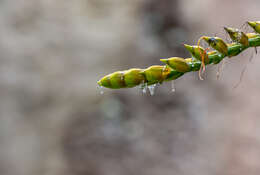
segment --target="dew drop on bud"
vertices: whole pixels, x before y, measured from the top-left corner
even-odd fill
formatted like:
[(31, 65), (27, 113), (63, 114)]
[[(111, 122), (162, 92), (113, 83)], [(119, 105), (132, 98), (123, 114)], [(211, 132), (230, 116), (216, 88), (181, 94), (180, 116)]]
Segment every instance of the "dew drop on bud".
[(172, 80), (171, 87), (171, 91), (174, 92), (176, 91), (175, 86), (174, 80), (173, 82)]
[(143, 87), (142, 92), (145, 94), (147, 92), (146, 87)]
[(155, 92), (155, 90), (156, 84), (154, 84), (149, 86), (148, 85), (149, 92), (150, 90), (150, 95), (153, 96)]
[(102, 86), (98, 85), (98, 89), (99, 89), (101, 95), (104, 94), (104, 91)]
[(140, 85), (140, 89), (141, 89), (143, 94), (146, 94), (147, 90), (147, 83), (143, 83)]

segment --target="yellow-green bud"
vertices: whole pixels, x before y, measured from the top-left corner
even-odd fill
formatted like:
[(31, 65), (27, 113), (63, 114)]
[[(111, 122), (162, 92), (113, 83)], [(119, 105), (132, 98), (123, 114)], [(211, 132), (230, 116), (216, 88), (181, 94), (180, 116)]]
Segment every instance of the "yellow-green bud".
[(99, 80), (98, 84), (105, 87), (114, 89), (125, 88), (126, 86), (124, 79), (124, 72), (122, 71), (118, 71), (113, 73), (112, 73), (104, 77), (100, 80)]
[(146, 81), (144, 76), (142, 72), (143, 72), (143, 69), (139, 69), (133, 68), (135, 69), (132, 69), (125, 71), (124, 77), (125, 83), (127, 86), (129, 88), (139, 85), (142, 83), (144, 83)]
[(208, 37), (204, 36), (203, 39), (213, 48), (219, 52), (225, 55), (228, 55), (228, 47), (227, 45), (221, 38), (217, 37)]
[(200, 46), (193, 46), (185, 44), (184, 43), (185, 48), (189, 51), (194, 58), (199, 60), (202, 61), (202, 56), (204, 56), (204, 63), (207, 64), (209, 63), (209, 60), (208, 55), (204, 48)]
[(184, 58), (177, 57), (174, 57), (166, 59), (161, 59), (159, 60), (165, 63), (171, 67), (172, 68), (179, 72), (183, 72), (184, 73), (190, 71), (190, 66), (189, 66)]
[(249, 39), (254, 38), (259, 36), (259, 34), (255, 33), (248, 33), (246, 34)]
[(250, 26), (258, 33), (260, 33), (260, 21), (249, 21), (247, 22), (249, 25)]
[(105, 76), (98, 81), (98, 85), (101, 86), (108, 88), (116, 89), (123, 88), (130, 88), (138, 85), (144, 82), (145, 82), (145, 78), (142, 72), (143, 72), (143, 69), (137, 69), (133, 68), (135, 69), (131, 69), (124, 71), (118, 71)]
[(107, 87), (108, 88), (113, 88), (111, 86), (110, 79), (110, 75), (107, 75), (103, 77), (97, 82), (99, 86)]
[(226, 27), (224, 27), (225, 30), (229, 35), (232, 40), (232, 41), (237, 42), (245, 46), (248, 46), (249, 45), (248, 36), (243, 32), (237, 29)]
[(165, 79), (166, 81), (166, 79), (170, 73), (172, 69), (170, 67), (166, 66), (154, 65), (156, 66), (151, 66), (143, 71), (143, 73), (147, 81), (147, 83), (148, 85), (158, 83), (162, 83)]

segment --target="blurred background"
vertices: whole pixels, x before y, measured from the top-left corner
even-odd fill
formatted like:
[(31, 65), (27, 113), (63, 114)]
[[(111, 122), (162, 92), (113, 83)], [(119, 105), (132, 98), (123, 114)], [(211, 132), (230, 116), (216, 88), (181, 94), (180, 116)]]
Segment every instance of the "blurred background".
[[(96, 81), (106, 74), (135, 67), (144, 68), (156, 64), (161, 64), (158, 59), (174, 56), (189, 57), (182, 44), (195, 44), (198, 38), (203, 35), (227, 37), (223, 30), (223, 26), (240, 27), (248, 20), (260, 20), (260, 0), (129, 0), (36, 0), (0, 0), (0, 123), (0, 175), (7, 175), (173, 175), (252, 175), (260, 173), (260, 121), (259, 94), (260, 84), (259, 54), (248, 64), (249, 57), (254, 53), (254, 49), (250, 49), (238, 56), (227, 60), (218, 81), (216, 77), (218, 66), (208, 66), (204, 81), (200, 81), (197, 73), (186, 74), (175, 82), (176, 92), (171, 92), (171, 83), (165, 83), (157, 88), (154, 96), (142, 93), (140, 89), (109, 90), (105, 89), (101, 96)], [(236, 89), (232, 88), (239, 80), (242, 71), (246, 64), (248, 65), (241, 83)], [(243, 30), (250, 31), (249, 27)]]

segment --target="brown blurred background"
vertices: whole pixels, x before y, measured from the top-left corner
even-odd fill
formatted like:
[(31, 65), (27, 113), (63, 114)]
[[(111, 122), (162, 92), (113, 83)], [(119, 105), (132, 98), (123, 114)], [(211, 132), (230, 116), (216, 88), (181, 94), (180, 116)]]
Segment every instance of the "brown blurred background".
[(176, 93), (171, 93), (171, 83), (166, 83), (156, 89), (155, 95), (143, 94), (138, 88), (119, 90), (106, 90), (102, 96), (97, 88), (96, 81), (104, 75), (119, 70), (123, 70), (134, 67), (144, 68), (154, 64), (161, 64), (158, 59), (173, 56), (189, 57), (188, 52), (183, 48), (182, 43), (194, 44), (201, 35), (215, 35), (227, 38), (222, 26), (239, 27), (247, 20), (260, 20), (260, 0), (139, 0), (55, 0), (0, 0), (0, 134), (0, 175), (168, 175), (260, 175), (260, 118), (259, 97), (260, 82), (259, 55), (254, 56), (253, 63), (249, 63), (241, 83), (236, 89), (232, 88), (239, 80), (240, 74), (254, 50), (250, 49), (239, 56), (228, 60), (221, 74), (220, 80), (216, 80), (217, 66), (208, 66), (204, 81), (198, 81), (198, 73), (190, 73), (175, 81)]

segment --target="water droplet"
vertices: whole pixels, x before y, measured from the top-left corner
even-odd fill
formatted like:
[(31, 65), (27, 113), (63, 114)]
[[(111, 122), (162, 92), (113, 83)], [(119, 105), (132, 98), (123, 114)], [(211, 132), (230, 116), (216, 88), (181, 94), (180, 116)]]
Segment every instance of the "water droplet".
[(141, 83), (139, 87), (145, 95), (146, 91), (147, 93), (147, 83)]
[(174, 92), (176, 91), (175, 86), (175, 84), (173, 80), (171, 86), (171, 91)]
[(150, 95), (153, 96), (155, 91), (156, 84), (155, 84), (148, 86), (149, 92), (150, 90)]
[(98, 85), (98, 89), (99, 89), (101, 95), (104, 94), (104, 91), (102, 86)]
[(147, 91), (146, 87), (143, 87), (142, 91), (145, 95)]
[(222, 54), (218, 54), (219, 57), (222, 57)]

